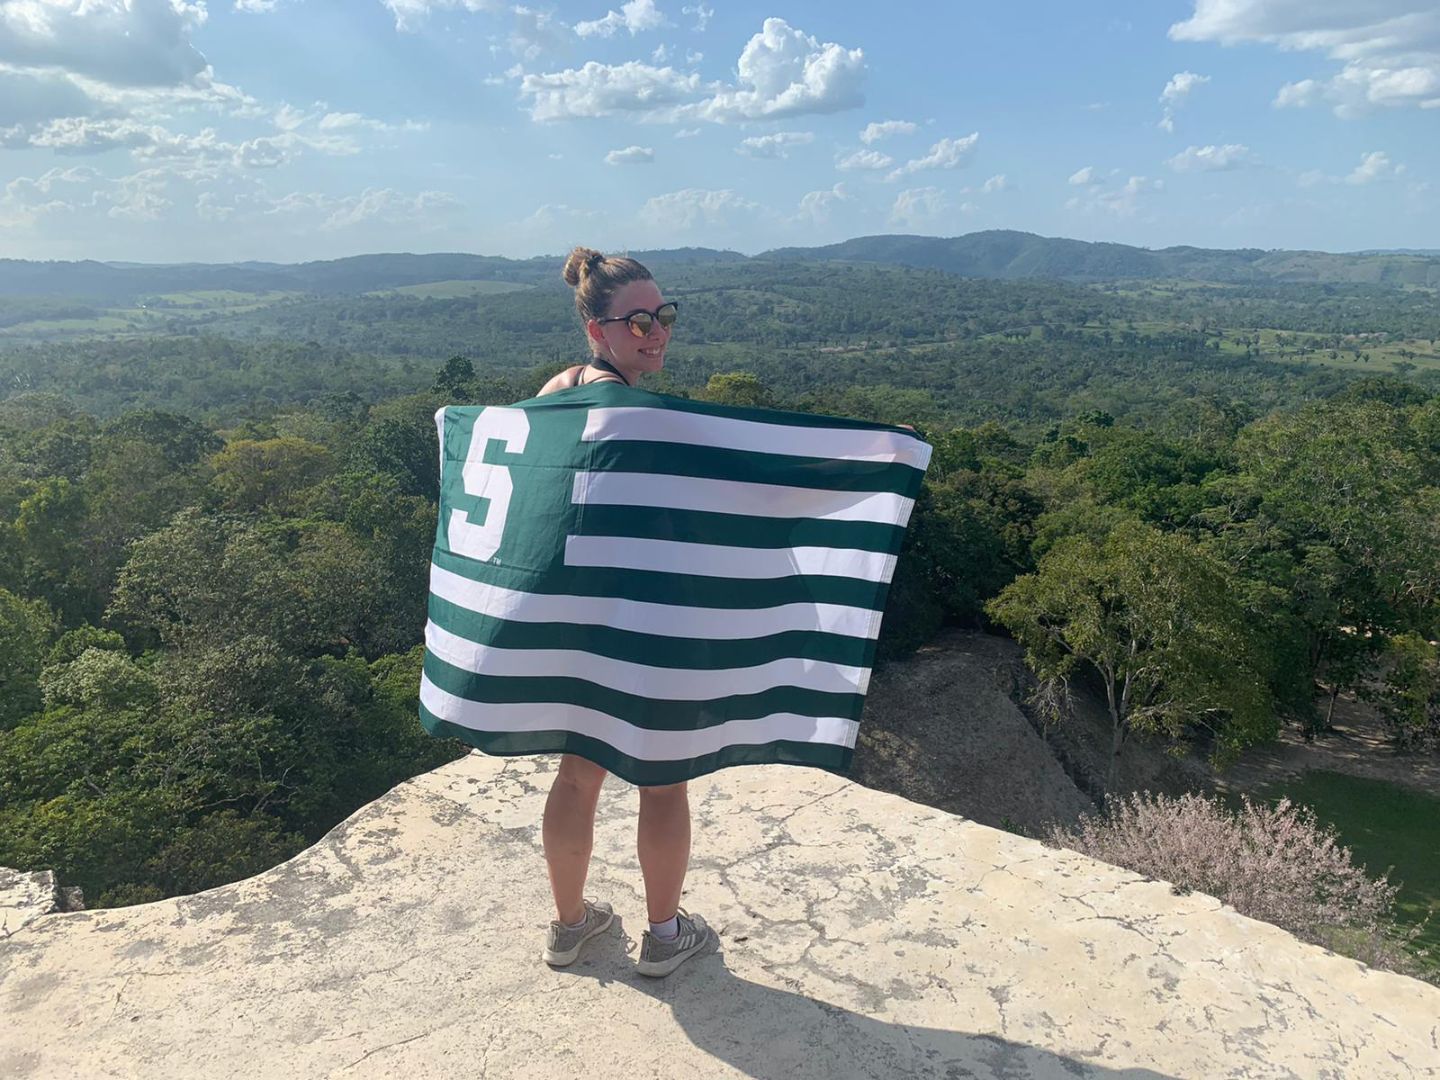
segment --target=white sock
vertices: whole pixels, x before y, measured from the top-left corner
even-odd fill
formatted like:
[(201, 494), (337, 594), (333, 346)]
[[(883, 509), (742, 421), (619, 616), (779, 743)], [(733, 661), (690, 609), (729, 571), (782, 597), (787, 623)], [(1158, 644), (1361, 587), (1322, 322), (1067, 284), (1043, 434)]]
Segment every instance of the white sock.
[(650, 933), (659, 940), (670, 941), (678, 937), (678, 914), (663, 922), (649, 924)]
[(579, 929), (584, 926), (588, 920), (588, 910), (583, 918), (576, 924), (562, 924), (566, 930), (571, 930)]

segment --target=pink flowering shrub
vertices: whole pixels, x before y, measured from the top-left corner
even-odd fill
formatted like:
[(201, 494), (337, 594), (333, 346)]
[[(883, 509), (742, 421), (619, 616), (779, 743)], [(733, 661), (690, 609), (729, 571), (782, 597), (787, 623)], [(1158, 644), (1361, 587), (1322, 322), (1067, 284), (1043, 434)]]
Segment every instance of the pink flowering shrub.
[(1397, 931), (1390, 916), (1397, 889), (1384, 874), (1374, 880), (1352, 862), (1350, 850), (1338, 844), (1333, 828), (1320, 828), (1313, 812), (1286, 799), (1273, 806), (1244, 798), (1242, 810), (1233, 813), (1221, 800), (1186, 794), (1178, 798), (1145, 792), (1110, 800), (1108, 818), (1088, 818), (1073, 829), (1052, 828), (1048, 842), (1175, 885), (1214, 896), (1242, 914), (1280, 926), (1302, 939), (1381, 967), (1413, 973), (1416, 964), (1403, 945), (1420, 931)]

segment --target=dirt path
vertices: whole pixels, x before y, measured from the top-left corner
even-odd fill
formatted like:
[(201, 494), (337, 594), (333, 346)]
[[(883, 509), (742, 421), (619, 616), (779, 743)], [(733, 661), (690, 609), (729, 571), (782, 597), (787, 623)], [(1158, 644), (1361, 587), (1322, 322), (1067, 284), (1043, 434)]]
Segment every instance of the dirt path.
[(1392, 747), (1383, 722), (1372, 707), (1344, 696), (1336, 704), (1332, 731), (1307, 742), (1299, 732), (1287, 727), (1274, 743), (1247, 751), (1235, 766), (1214, 778), (1217, 787), (1230, 791), (1254, 793), (1270, 783), (1299, 775), (1308, 770), (1322, 770), (1371, 779), (1386, 781), (1440, 798), (1440, 753), (1398, 754)]

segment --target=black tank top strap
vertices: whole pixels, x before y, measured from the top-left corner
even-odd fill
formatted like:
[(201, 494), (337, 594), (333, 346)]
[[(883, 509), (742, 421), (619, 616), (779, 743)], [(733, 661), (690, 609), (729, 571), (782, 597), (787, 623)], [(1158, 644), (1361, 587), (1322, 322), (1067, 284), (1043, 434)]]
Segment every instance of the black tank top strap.
[(589, 363), (589, 366), (610, 374), (617, 376), (625, 385), (629, 385), (628, 379), (612, 363), (597, 355), (593, 355)]

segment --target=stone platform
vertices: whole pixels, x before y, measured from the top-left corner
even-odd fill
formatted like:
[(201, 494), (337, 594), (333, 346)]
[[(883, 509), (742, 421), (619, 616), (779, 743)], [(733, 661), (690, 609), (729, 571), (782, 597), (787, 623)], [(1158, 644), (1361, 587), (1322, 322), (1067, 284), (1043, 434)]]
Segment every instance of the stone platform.
[(61, 913), (13, 921), (0, 947), (0, 1076), (7, 1080), (129, 1078), (577, 1078), (935, 1078), (1339, 1078), (1440, 1077), (1440, 989), (1328, 953), (1194, 894), (812, 770), (780, 766), (733, 769), (691, 784), (696, 839), (685, 903), (719, 930), (719, 948), (658, 983), (634, 975), (635, 941), (645, 918), (634, 846), (636, 792), (613, 780), (603, 795), (589, 895), (611, 900), (621, 918), (570, 970), (552, 971), (538, 960), (550, 907), (538, 830), (552, 762), (470, 756), (396, 787), (290, 861), (256, 877), (200, 894), (117, 910)]

